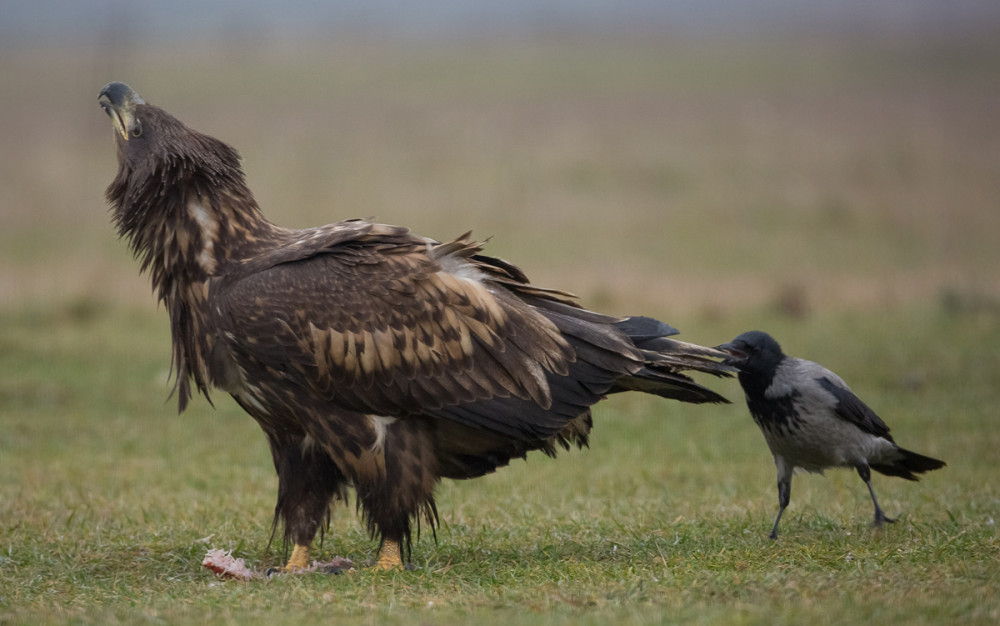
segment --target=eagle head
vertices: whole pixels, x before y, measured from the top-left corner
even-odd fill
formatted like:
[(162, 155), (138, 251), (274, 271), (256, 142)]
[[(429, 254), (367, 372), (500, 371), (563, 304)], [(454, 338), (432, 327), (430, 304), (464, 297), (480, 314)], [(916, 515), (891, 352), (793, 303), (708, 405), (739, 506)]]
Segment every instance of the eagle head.
[(115, 129), (127, 143), (132, 135), (137, 138), (142, 136), (142, 123), (137, 114), (137, 108), (145, 103), (138, 93), (126, 84), (118, 82), (112, 82), (103, 87), (99, 95), (99, 103), (102, 108), (111, 119)]
[(119, 164), (123, 168), (141, 173), (158, 171), (173, 166), (179, 166), (186, 171), (209, 170), (232, 168), (239, 169), (239, 155), (233, 148), (216, 139), (193, 130), (162, 109), (149, 104), (133, 89), (125, 83), (113, 82), (103, 87), (99, 94), (98, 102), (110, 119), (114, 128)]

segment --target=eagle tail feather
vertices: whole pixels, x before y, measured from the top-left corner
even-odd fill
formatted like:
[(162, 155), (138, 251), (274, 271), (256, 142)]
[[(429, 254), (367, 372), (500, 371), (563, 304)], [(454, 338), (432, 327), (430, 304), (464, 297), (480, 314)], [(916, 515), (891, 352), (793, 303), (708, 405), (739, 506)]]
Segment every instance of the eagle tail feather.
[(720, 361), (728, 355), (714, 349), (687, 342), (679, 341), (668, 336), (678, 334), (677, 329), (656, 319), (642, 316), (631, 316), (614, 323), (614, 327), (625, 334), (641, 353), (644, 360), (643, 367), (632, 375), (621, 379), (611, 388), (610, 393), (625, 391), (638, 391), (690, 403), (728, 403), (727, 399), (699, 384), (680, 371), (692, 370), (723, 377), (731, 375), (732, 368)]

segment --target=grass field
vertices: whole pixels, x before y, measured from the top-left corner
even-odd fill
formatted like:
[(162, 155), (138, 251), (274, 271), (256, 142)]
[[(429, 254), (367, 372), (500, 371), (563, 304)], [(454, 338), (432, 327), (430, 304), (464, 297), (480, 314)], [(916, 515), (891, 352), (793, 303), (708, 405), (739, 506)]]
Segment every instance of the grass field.
[[(0, 58), (0, 99), (0, 267), (0, 622), (149, 622), (292, 623), (339, 617), (379, 623), (994, 623), (1000, 620), (1000, 430), (996, 425), (1000, 394), (1000, 131), (1000, 37), (925, 40), (667, 41), (630, 37), (396, 47), (353, 42), (260, 50), (7, 50)], [(540, 284), (572, 289), (601, 311), (657, 315), (679, 327), (690, 341), (713, 345), (751, 328), (769, 329), (792, 352), (836, 369), (886, 419), (901, 444), (950, 463), (918, 483), (875, 477), (880, 502), (898, 524), (872, 532), (869, 495), (853, 471), (797, 477), (779, 542), (766, 538), (777, 505), (773, 463), (733, 381), (709, 381), (733, 406), (695, 407), (637, 397), (612, 399), (598, 409), (592, 447), (551, 460), (537, 455), (481, 480), (440, 485), (441, 530), (415, 544), (413, 572), (296, 576), (249, 583), (219, 582), (198, 566), (208, 547), (226, 548), (260, 568), (282, 562), (281, 547), (267, 548), (276, 483), (265, 442), (253, 421), (221, 395), (178, 416), (168, 400), (168, 323), (108, 222), (101, 194), (114, 172), (109, 125), (95, 103), (98, 89), (108, 80), (124, 80), (192, 125), (237, 145), (264, 211), (281, 224), (298, 226), (369, 214), (443, 239), (473, 227), (496, 254), (517, 261)], [(319, 555), (369, 560), (375, 552), (350, 506), (337, 509)]]
[[(0, 339), (4, 425), (0, 438), (0, 511), (0, 616), (15, 620), (145, 621), (214, 619), (298, 623), (305, 617), (362, 616), (395, 622), (577, 621), (639, 623), (667, 621), (738, 622), (993, 622), (998, 615), (1000, 489), (994, 479), (1000, 452), (995, 406), (1000, 399), (1000, 365), (994, 316), (902, 311), (895, 323), (859, 315), (815, 316), (805, 323), (765, 318), (795, 348), (825, 357), (886, 417), (903, 445), (948, 460), (949, 466), (917, 483), (875, 478), (883, 507), (901, 520), (881, 533), (870, 530), (870, 500), (853, 471), (799, 477), (779, 542), (766, 539), (776, 502), (773, 464), (744, 407), (690, 407), (637, 398), (614, 399), (598, 412), (593, 447), (552, 461), (539, 455), (480, 481), (442, 484), (439, 504), (444, 522), (436, 544), (425, 535), (414, 550), (415, 572), (301, 576), (254, 583), (218, 582), (198, 565), (208, 547), (231, 549), (257, 568), (282, 563), (280, 549), (265, 550), (275, 487), (268, 452), (255, 424), (227, 399), (214, 412), (201, 402), (180, 417), (164, 404), (165, 326), (154, 313), (112, 308), (54, 315), (37, 311), (3, 315)], [(337, 509), (319, 557), (344, 555), (361, 562), (372, 557), (375, 545), (365, 537), (351, 507)], [(695, 340), (722, 336), (730, 325), (681, 319)], [(737, 386), (731, 381), (716, 386), (737, 400)]]

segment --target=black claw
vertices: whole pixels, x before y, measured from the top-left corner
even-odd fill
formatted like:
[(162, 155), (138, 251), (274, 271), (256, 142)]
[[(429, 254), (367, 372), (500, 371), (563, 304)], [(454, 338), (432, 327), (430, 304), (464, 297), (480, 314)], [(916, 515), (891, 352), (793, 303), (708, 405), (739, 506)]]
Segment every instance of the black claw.
[(265, 570), (265, 576), (268, 580), (273, 577), (282, 573), (280, 569), (274, 567), (270, 567)]

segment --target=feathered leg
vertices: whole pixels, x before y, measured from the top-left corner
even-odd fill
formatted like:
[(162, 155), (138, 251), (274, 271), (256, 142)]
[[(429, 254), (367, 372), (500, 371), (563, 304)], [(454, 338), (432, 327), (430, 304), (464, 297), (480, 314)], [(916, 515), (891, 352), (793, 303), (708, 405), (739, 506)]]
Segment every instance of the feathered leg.
[(777, 532), (781, 517), (790, 500), (791, 483), (793, 471), (783, 457), (776, 455), (774, 458), (777, 470), (777, 482), (779, 502), (779, 509), (771, 531), (769, 535), (769, 539), (776, 540), (778, 535)]
[(328, 518), (330, 501), (336, 496), (343, 498), (346, 482), (342, 473), (325, 452), (318, 446), (313, 445), (308, 437), (280, 442), (272, 440), (272, 453), (279, 480), (278, 497), (275, 509), (274, 528), (281, 521), (284, 527), (285, 546), (290, 539), (294, 546), (292, 553), (283, 570), (289, 572), (308, 567), (310, 547), (317, 532)]
[(856, 466), (857, 472), (867, 486), (874, 505), (874, 519), (873, 526), (877, 528), (882, 526), (883, 523), (893, 523), (896, 521), (887, 517), (881, 508), (878, 502), (874, 491), (870, 481), (871, 477), (870, 467), (867, 464)]
[(404, 567), (403, 558), (409, 554), (411, 542), (411, 520), (415, 519), (419, 525), (421, 520), (425, 521), (433, 531), (437, 523), (437, 514), (433, 499), (433, 490), (437, 481), (437, 460), (429, 430), (414, 420), (395, 422), (387, 426), (382, 449), (384, 453), (384, 469), (379, 476), (360, 476), (356, 478), (358, 501), (370, 531), (382, 539), (375, 567), (379, 569), (395, 569)]

